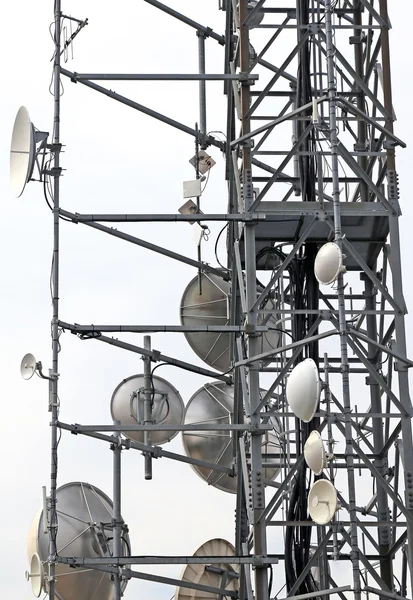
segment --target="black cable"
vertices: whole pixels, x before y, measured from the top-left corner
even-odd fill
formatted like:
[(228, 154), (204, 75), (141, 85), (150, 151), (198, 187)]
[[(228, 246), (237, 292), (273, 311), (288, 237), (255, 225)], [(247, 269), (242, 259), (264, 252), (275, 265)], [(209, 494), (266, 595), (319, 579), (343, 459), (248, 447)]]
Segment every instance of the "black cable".
[(214, 251), (215, 253), (215, 257), (220, 267), (226, 271), (230, 271), (229, 270), (228, 268), (223, 266), (220, 261), (218, 257), (218, 246), (219, 240), (222, 234), (227, 227), (228, 227), (229, 223), (228, 223), (224, 225), (224, 226), (220, 231), (216, 239)]

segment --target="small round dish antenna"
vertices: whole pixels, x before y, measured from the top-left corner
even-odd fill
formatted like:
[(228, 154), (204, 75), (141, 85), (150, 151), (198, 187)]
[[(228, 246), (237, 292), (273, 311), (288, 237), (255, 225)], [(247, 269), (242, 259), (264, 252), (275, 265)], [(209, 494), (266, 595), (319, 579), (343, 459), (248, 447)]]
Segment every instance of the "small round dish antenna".
[[(57, 515), (58, 519), (57, 546), (58, 554), (62, 557), (99, 558), (113, 556), (113, 523), (114, 517), (112, 501), (99, 489), (87, 483), (73, 482), (57, 488)], [(113, 600), (113, 583), (109, 575), (92, 569), (74, 569), (65, 564), (56, 564), (56, 597), (62, 600), (89, 600), (94, 597), (100, 600)], [(44, 524), (43, 509), (37, 513), (30, 529), (28, 539), (28, 548), (31, 574), (37, 572), (33, 566), (33, 555), (37, 552), (40, 563), (46, 563), (49, 555), (49, 534)], [(126, 528), (122, 532), (122, 540), (121, 556), (130, 556), (130, 540)], [(48, 593), (48, 582), (44, 580), (43, 592)], [(126, 580), (122, 583), (126, 587)]]
[(325, 467), (327, 466), (327, 458), (323, 442), (320, 433), (315, 430), (310, 433), (304, 446), (304, 457), (308, 466), (315, 475), (320, 475)]
[[(184, 424), (210, 424), (225, 425), (233, 422), (234, 402), (234, 387), (217, 381), (205, 385), (194, 394), (188, 403), (185, 412)], [(214, 430), (206, 431), (183, 431), (183, 446), (187, 456), (225, 467), (231, 468), (233, 461), (232, 438), (230, 431)], [(197, 474), (210, 485), (229, 493), (236, 493), (237, 487), (237, 478), (210, 468), (196, 465), (191, 465)], [(262, 439), (262, 454), (281, 454), (280, 442), (275, 432), (271, 431), (266, 431)], [(266, 467), (263, 476), (267, 479), (273, 479), (280, 470), (275, 467)]]
[(20, 367), (20, 371), (21, 375), (24, 380), (29, 380), (34, 374), (36, 370), (36, 360), (32, 353), (28, 353), (22, 359)]
[[(144, 406), (144, 400), (146, 393), (144, 382), (144, 375), (140, 374), (129, 377), (122, 381), (114, 390), (111, 401), (111, 413), (114, 420), (119, 420), (122, 426), (143, 424)], [(152, 380), (153, 387), (149, 391), (152, 395), (152, 421), (158, 425), (181, 425), (184, 417), (184, 403), (178, 391), (167, 381), (153, 375)], [(157, 446), (168, 442), (177, 435), (177, 431), (152, 431), (152, 443)], [(144, 431), (125, 431), (124, 435), (133, 441), (144, 443)]]
[[(217, 538), (208, 541), (201, 545), (193, 556), (202, 557), (211, 556), (228, 557), (228, 562), (224, 559), (222, 563), (212, 565), (202, 564), (190, 564), (186, 566), (181, 577), (182, 581), (204, 585), (224, 590), (222, 596), (225, 597), (225, 591), (230, 591), (237, 592), (239, 588), (239, 565), (229, 563), (231, 558), (235, 556), (235, 548), (226, 540)], [(175, 594), (175, 600), (212, 600), (215, 596), (210, 592), (182, 587), (178, 587)], [(212, 566), (214, 568), (210, 570), (207, 568)]]
[(34, 553), (30, 560), (30, 572), (26, 571), (25, 575), (27, 580), (30, 581), (33, 595), (37, 598), (39, 597), (44, 589), (44, 572), (43, 565), (38, 554)]
[(322, 285), (329, 285), (335, 282), (339, 274), (344, 269), (343, 264), (343, 256), (341, 250), (337, 244), (333, 242), (328, 242), (321, 247), (316, 256), (314, 264), (314, 272), (317, 279)]
[(293, 413), (300, 419), (305, 422), (310, 422), (314, 416), (319, 401), (321, 386), (317, 367), (315, 363), (312, 359), (308, 358), (299, 363), (292, 371), (287, 381), (286, 390), (287, 401)]
[(10, 152), (10, 181), (13, 195), (17, 198), (21, 196), (24, 190), (26, 184), (30, 179), (32, 175), (35, 161), (35, 135), (34, 128), (30, 120), (29, 113), (23, 105), (19, 110), (16, 116), (13, 129)]
[(308, 497), (308, 509), (310, 516), (314, 522), (320, 525), (324, 525), (331, 521), (338, 507), (337, 500), (337, 491), (330, 481), (322, 479), (315, 482), (311, 488)]
[[(189, 284), (184, 292), (181, 302), (180, 311), (181, 324), (185, 326), (222, 326), (229, 325), (230, 319), (230, 284), (215, 274), (201, 274), (201, 295), (199, 291), (199, 281), (197, 276)], [(205, 363), (223, 373), (230, 369), (230, 334), (211, 332), (189, 333), (185, 332), (185, 337), (192, 349)], [(278, 347), (280, 338), (279, 331), (264, 332), (260, 338), (260, 344), (259, 353), (267, 352)], [(277, 329), (277, 315), (273, 314), (265, 324), (270, 328)], [(258, 325), (262, 325), (264, 317), (268, 316), (262, 314), (258, 320)], [(274, 309), (271, 299), (267, 303), (266, 308)]]

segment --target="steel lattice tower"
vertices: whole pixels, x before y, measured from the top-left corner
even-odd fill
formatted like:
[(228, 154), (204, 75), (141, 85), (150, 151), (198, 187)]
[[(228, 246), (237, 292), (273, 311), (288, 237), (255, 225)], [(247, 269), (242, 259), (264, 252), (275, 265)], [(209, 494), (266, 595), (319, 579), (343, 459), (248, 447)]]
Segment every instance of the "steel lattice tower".
[[(413, 569), (413, 452), (408, 370), (413, 364), (406, 356), (405, 316), (400, 253), (399, 224), (400, 212), (395, 150), (406, 145), (394, 134), (387, 0), (285, 0), (282, 6), (272, 0), (220, 0), (226, 30), (220, 34), (156, 0), (144, 1), (198, 32), (199, 74), (77, 74), (61, 67), (61, 25), (64, 18), (60, 0), (55, 0), (54, 129), (50, 150), (54, 161), (47, 173), (53, 184), (54, 238), (51, 398), (52, 466), (49, 502), (49, 596), (55, 599), (55, 566), (63, 562), (79, 568), (97, 568), (114, 574), (115, 600), (121, 598), (121, 580), (138, 576), (134, 564), (154, 564), (154, 557), (121, 557), (120, 460), (122, 447), (131, 447), (145, 453), (146, 477), (151, 477), (151, 458), (169, 454), (151, 442), (150, 391), (144, 423), (134, 428), (146, 431), (144, 445), (121, 438), (122, 425), (75, 425), (59, 422), (58, 381), (59, 337), (62, 329), (143, 355), (149, 390), (152, 362), (162, 361), (234, 385), (234, 415), (230, 426), (234, 459), (230, 471), (237, 476), (235, 547), (234, 564), (240, 565), (239, 599), (269, 600), (272, 580), (287, 582), (283, 597), (305, 598), (335, 596), (360, 600), (363, 593), (396, 600), (407, 597)], [(221, 214), (73, 214), (60, 206), (60, 79), (68, 79), (185, 132), (196, 140), (198, 151), (217, 146), (225, 155), (228, 204)], [(222, 375), (152, 350), (148, 338), (143, 348), (106, 335), (110, 332), (166, 332), (172, 328), (162, 323), (152, 326), (80, 325), (59, 320), (59, 229), (61, 216), (190, 265), (201, 275), (212, 274), (231, 283), (230, 322), (213, 331), (231, 334), (231, 371)], [(112, 444), (114, 459), (114, 557), (91, 559), (58, 556), (56, 542), (57, 441), (59, 429), (92, 436)], [(204, 224), (217, 220), (227, 225), (227, 263), (223, 269), (178, 254), (103, 224), (148, 221), (193, 221)], [(199, 80), (199, 126), (187, 126), (108, 89), (99, 80)], [(312, 430), (318, 430), (326, 441), (329, 460), (325, 475), (337, 489), (340, 509), (327, 525), (316, 525), (307, 514), (307, 497), (313, 477), (304, 460), (303, 447)], [(307, 424), (294, 417), (286, 398), (286, 383), (292, 368), (308, 357), (316, 362), (322, 382), (321, 400), (314, 418)], [(207, 131), (206, 85), (209, 79), (222, 80), (227, 106), (226, 142)], [(344, 254), (346, 271), (340, 271), (333, 287), (320, 286), (314, 274), (314, 260), (321, 245), (333, 241)], [(222, 45), (224, 72), (214, 75), (205, 74), (205, 42)], [(263, 353), (261, 340), (271, 329), (270, 318), (277, 316), (279, 345)], [(275, 455), (261, 450), (264, 433), (275, 428), (281, 451)], [(238, 594), (225, 592), (225, 583), (221, 594), (205, 585), (187, 585), (218, 598)], [(343, 561), (342, 576), (338, 582), (329, 573), (332, 561)], [(197, 562), (189, 557), (158, 557), (166, 564)], [(260, 393), (262, 377), (272, 373), (273, 383), (265, 394)], [(283, 548), (274, 553), (268, 541), (271, 534), (283, 541)], [(208, 331), (208, 327), (173, 326), (182, 333)], [(267, 468), (281, 469), (275, 482), (266, 477)], [(179, 581), (152, 575), (152, 581), (179, 585)], [(200, 563), (219, 564), (219, 557), (205, 557)], [(252, 45), (253, 32), (259, 32), (258, 45)]]

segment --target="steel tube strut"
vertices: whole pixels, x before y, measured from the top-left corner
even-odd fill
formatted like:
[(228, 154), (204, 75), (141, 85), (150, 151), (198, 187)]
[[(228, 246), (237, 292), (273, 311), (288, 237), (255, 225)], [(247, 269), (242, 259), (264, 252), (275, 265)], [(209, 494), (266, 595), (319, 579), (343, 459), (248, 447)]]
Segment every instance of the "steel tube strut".
[[(351, 409), (350, 392), (349, 369), (347, 342), (347, 331), (345, 307), (345, 285), (342, 271), (340, 272), (337, 281), (337, 292), (339, 316), (339, 324), (340, 346), (342, 366), (342, 389), (345, 418), (346, 457), (348, 481), (349, 514), (351, 523), (350, 530), (350, 542), (352, 554), (353, 583), (355, 600), (361, 600), (361, 586), (359, 562), (359, 549), (357, 529), (356, 500), (353, 450), (352, 445)], [(338, 151), (337, 118), (336, 120), (337, 104), (335, 63), (334, 59), (335, 53), (333, 42), (332, 15), (333, 13), (332, 0), (325, 0), (325, 28), (329, 116), (329, 129), (331, 149), (331, 165), (333, 184), (333, 189), (332, 193), (334, 210), (334, 240), (341, 250), (342, 246), (342, 239), (340, 197), (340, 189)]]

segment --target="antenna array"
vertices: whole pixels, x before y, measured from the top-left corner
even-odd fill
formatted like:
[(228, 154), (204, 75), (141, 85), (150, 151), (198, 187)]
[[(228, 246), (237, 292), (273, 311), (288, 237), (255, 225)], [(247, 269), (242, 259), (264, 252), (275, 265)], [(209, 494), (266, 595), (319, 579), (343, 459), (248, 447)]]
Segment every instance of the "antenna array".
[[(268, 0), (220, 1), (225, 34), (220, 34), (155, 0), (145, 2), (195, 30), (198, 37), (199, 74), (81, 74), (61, 67), (63, 16), (60, 0), (55, 0), (54, 126), (52, 139), (32, 126), (27, 110), (21, 107), (16, 119), (11, 146), (11, 176), (13, 193), (20, 197), (37, 164), (40, 180), (52, 185), (54, 224), (52, 367), (47, 378), (32, 355), (25, 355), (20, 370), (26, 380), (36, 372), (50, 383), (52, 473), (49, 492), (29, 538), (30, 579), (35, 596), (46, 591), (52, 599), (92, 598), (105, 573), (99, 597), (119, 599), (131, 577), (177, 585), (176, 597), (270, 599), (273, 581), (285, 583), (286, 597), (307, 598), (336, 595), (360, 600), (364, 592), (384, 598), (405, 598), (413, 570), (413, 455), (408, 370), (413, 364), (406, 355), (399, 226), (400, 208), (394, 149), (406, 146), (394, 133), (389, 53), (387, 0), (323, 0), (287, 0), (282, 7)], [(184, 204), (175, 215), (74, 214), (60, 207), (60, 81), (66, 77), (190, 135), (196, 141), (195, 180), (184, 182)], [(91, 226), (194, 267), (198, 273), (183, 293), (180, 311), (181, 326), (76, 325), (59, 319), (59, 228), (61, 219)], [(134, 557), (121, 512), (120, 454), (125, 446), (144, 453), (145, 479), (152, 479), (152, 458), (162, 456), (189, 463), (208, 484), (235, 495), (236, 519), (233, 544), (221, 539), (208, 540), (192, 557)], [(102, 426), (63, 423), (59, 420), (58, 361), (62, 330), (143, 355), (144, 373), (126, 378), (113, 392), (111, 435), (102, 435)], [(113, 454), (114, 502), (90, 484), (73, 483), (57, 488), (57, 430), (90, 435), (111, 444)], [(94, 80), (199, 80), (199, 124), (192, 128), (120, 95)], [(102, 222), (187, 221), (197, 229), (197, 259), (192, 259), (101, 224)], [(208, 369), (153, 350), (147, 335), (143, 348), (104, 334), (108, 332), (146, 332), (179, 331)], [(217, 162), (207, 153), (217, 148), (224, 153), (228, 195), (220, 215), (201, 211), (202, 183)], [(160, 361), (217, 381), (203, 385), (186, 404), (172, 384), (154, 375), (152, 363)], [(226, 141), (207, 129), (206, 83), (210, 80), (222, 81), (227, 102)], [(203, 261), (201, 253), (212, 221), (222, 221), (226, 229), (227, 264), (214, 267)], [(135, 563), (151, 564), (157, 559), (167, 564), (187, 564), (181, 580), (135, 572)], [(211, 75), (205, 69), (206, 42), (223, 46), (224, 73)], [(186, 455), (173, 454), (160, 447), (182, 431)], [(285, 541), (282, 553), (271, 550), (272, 532)], [(366, 473), (375, 481), (371, 495), (366, 487)], [(70, 41), (88, 22), (74, 19), (78, 27)], [(346, 565), (335, 574), (334, 563)]]

